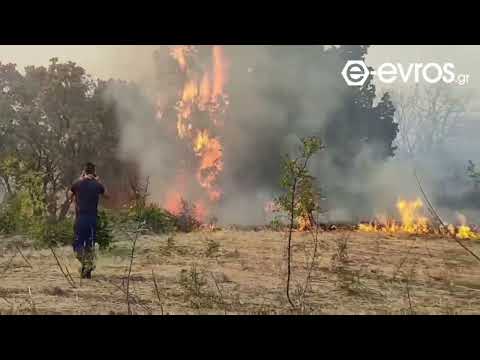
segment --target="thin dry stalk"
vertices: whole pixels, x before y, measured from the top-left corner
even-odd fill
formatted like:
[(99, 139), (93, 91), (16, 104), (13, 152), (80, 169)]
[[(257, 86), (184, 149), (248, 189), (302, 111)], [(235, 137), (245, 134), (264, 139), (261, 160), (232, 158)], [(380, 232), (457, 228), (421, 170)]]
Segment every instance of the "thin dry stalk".
[(404, 264), (406, 263), (410, 256), (411, 249), (413, 248), (413, 244), (409, 246), (406, 254), (401, 260), (395, 270), (392, 277), (392, 281), (394, 281), (395, 280), (397, 275), (400, 271)]
[(315, 225), (311, 230), (312, 239), (314, 248), (310, 263), (307, 266), (307, 273), (303, 288), (301, 294), (301, 306), (304, 307), (305, 296), (310, 286), (311, 280), (311, 276), (316, 264), (317, 257), (318, 251), (318, 236), (319, 232), (318, 219), (315, 220), (312, 216), (311, 223)]
[(220, 296), (221, 301), (224, 308), (224, 315), (227, 315), (227, 305), (225, 302), (223, 294), (215, 277), (213, 274), (213, 273), (210, 272), (210, 274), (213, 280), (218, 292)]
[(407, 277), (407, 282), (406, 286), (407, 294), (409, 305), (410, 314), (413, 315), (414, 313), (414, 312), (411, 300), (409, 284), (409, 280)]
[(65, 263), (65, 269), (66, 273), (68, 276), (72, 283), (74, 283), (74, 280), (70, 272), (69, 271), (68, 267)]
[(156, 279), (153, 269), (152, 270), (152, 277), (157, 298), (158, 299), (161, 310), (161, 315), (165, 315), (164, 314), (163, 302), (162, 302), (159, 290)]
[(406, 289), (407, 297), (409, 305), (409, 314), (411, 315), (415, 315), (415, 312), (413, 307), (410, 289), (410, 282), (412, 277), (418, 260), (416, 259), (415, 259), (407, 275), (406, 280)]
[(13, 306), (13, 305), (7, 298), (2, 295), (0, 295), (0, 298), (4, 300), (5, 302), (11, 306)]
[(74, 281), (64, 270), (55, 252), (51, 246), (49, 248), (56, 261), (57, 265), (61, 271), (63, 275), (69, 284), (74, 288), (76, 288), (75, 282)]
[[(429, 200), (423, 188), (417, 175), (416, 170), (414, 170), (414, 173), (417, 183), (424, 198), (427, 203), (429, 210), (442, 226), (446, 227), (445, 224), (438, 214), (438, 213), (433, 206)], [(480, 262), (480, 257), (477, 255), (467, 247), (453, 234), (451, 236), (455, 242), (471, 255), (473, 257), (478, 261)]]
[(126, 282), (126, 291), (127, 311), (130, 316), (131, 315), (130, 298), (130, 282), (131, 274), (133, 263), (135, 250), (141, 225), (139, 225), (135, 233), (135, 237), (133, 238), (133, 242), (130, 256), (130, 260), (127, 277)]
[[(143, 301), (139, 297), (134, 295), (135, 294), (131, 294), (129, 295), (130, 299), (135, 303), (132, 303), (136, 305), (143, 308), (147, 313), (151, 315), (152, 313), (151, 309), (147, 306), (141, 303)], [(126, 291), (124, 288), (124, 287), (118, 285), (111, 281), (107, 279), (104, 280), (104, 281), (110, 284), (119, 290), (124, 294), (126, 295)], [(102, 283), (98, 280), (94, 280), (96, 281), (100, 283)]]
[(25, 262), (26, 262), (29, 267), (33, 269), (33, 267), (26, 257), (25, 257), (20, 248), (16, 245), (15, 246), (15, 247), (17, 251), (21, 256)]
[(2, 270), (2, 274), (6, 273), (10, 267), (12, 262), (13, 262), (14, 258), (16, 257), (17, 253), (15, 252), (10, 258), (6, 265), (5, 266), (3, 272)]
[[(128, 235), (132, 241), (132, 246), (130, 258), (130, 262), (128, 270), (127, 279), (126, 289), (126, 293), (127, 311), (130, 316), (131, 314), (130, 299), (130, 280), (133, 263), (136, 245), (139, 235), (143, 228), (144, 223), (138, 223), (134, 233), (134, 238), (127, 232), (127, 236)], [(145, 201), (148, 194), (148, 190), (150, 178), (147, 177), (142, 199), (144, 205)]]
[(36, 310), (35, 302), (34, 302), (30, 287), (28, 287), (29, 298), (31, 307), (31, 310), (33, 314), (36, 314), (37, 311)]
[(287, 275), (286, 294), (288, 301), (293, 309), (295, 306), (292, 301), (290, 297), (290, 293), (291, 271), (292, 253), (291, 248), (292, 237), (294, 224), (294, 217), (295, 195), (297, 183), (297, 179), (296, 178), (292, 187), (291, 210), (289, 225), (288, 234), (287, 257)]
[[(291, 299), (290, 294), (291, 273), (292, 253), (292, 245), (291, 247), (293, 230), (294, 227), (295, 205), (297, 201), (297, 188), (301, 179), (297, 176), (295, 176), (293, 182), (291, 189), (292, 193), (290, 207), (290, 213), (288, 233), (287, 259), (287, 286), (286, 293), (288, 301), (293, 309), (295, 309), (295, 306)], [(300, 173), (304, 172), (308, 165), (309, 158), (306, 158), (301, 169)], [(294, 161), (297, 163), (301, 160), (299, 158)]]

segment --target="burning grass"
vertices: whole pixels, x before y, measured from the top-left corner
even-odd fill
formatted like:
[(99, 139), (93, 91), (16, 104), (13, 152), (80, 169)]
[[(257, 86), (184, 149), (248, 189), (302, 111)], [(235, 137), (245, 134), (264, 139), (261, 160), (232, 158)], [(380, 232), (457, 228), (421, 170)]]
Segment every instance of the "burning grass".
[(358, 228), (359, 232), (394, 234), (427, 235), (448, 235), (457, 237), (459, 239), (463, 239), (480, 240), (480, 234), (473, 230), (467, 223), (465, 216), (459, 214), (459, 225), (450, 224), (446, 228), (440, 227), (435, 227), (432, 223), (422, 212), (424, 205), (420, 198), (412, 201), (400, 199), (396, 206), (400, 220), (395, 219), (384, 215), (377, 216), (375, 220), (367, 223), (359, 223)]

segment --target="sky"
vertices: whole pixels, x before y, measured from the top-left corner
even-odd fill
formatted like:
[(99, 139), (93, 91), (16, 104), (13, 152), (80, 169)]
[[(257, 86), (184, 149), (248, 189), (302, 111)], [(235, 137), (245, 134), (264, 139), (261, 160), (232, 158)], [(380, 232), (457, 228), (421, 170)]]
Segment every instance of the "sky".
[(5, 63), (15, 63), (21, 69), (28, 65), (47, 65), (51, 57), (57, 57), (62, 61), (74, 61), (86, 69), (88, 73), (95, 77), (104, 79), (113, 78), (120, 78), (128, 80), (139, 80), (140, 74), (144, 73), (143, 69), (151, 64), (152, 54), (156, 46), (133, 46), (111, 45), (0, 45), (0, 62)]
[[(15, 63), (21, 68), (27, 65), (46, 65), (51, 57), (55, 56), (63, 60), (72, 60), (82, 65), (93, 75), (103, 78), (116, 77), (126, 78), (134, 80), (145, 66), (151, 62), (151, 55), (156, 46), (104, 45), (0, 45), (0, 62), (5, 63), (11, 62)], [(368, 63), (375, 67), (384, 62), (428, 62), (433, 61), (454, 63), (459, 72), (468, 72), (472, 74), (472, 81), (480, 84), (476, 79), (480, 79), (480, 70), (476, 68), (480, 60), (480, 46), (471, 45), (374, 45), (369, 50)]]
[[(129, 45), (0, 45), (0, 63), (15, 63), (21, 71), (26, 65), (47, 65), (50, 58), (57, 57), (62, 61), (73, 61), (84, 67), (93, 77), (102, 79), (115, 78), (143, 82), (148, 81), (154, 72), (153, 70), (152, 55), (158, 45), (139, 46)], [(477, 66), (480, 62), (480, 46), (476, 45), (371, 45), (367, 60), (368, 65), (376, 68), (384, 62), (397, 62), (403, 64), (414, 62), (435, 62), (442, 63), (451, 62), (455, 64), (455, 70), (457, 74), (470, 74), (470, 80), (468, 86), (462, 86), (460, 90), (472, 91), (474, 95), (471, 102), (474, 109), (480, 109), (480, 70)], [(379, 94), (383, 89), (379, 85)]]

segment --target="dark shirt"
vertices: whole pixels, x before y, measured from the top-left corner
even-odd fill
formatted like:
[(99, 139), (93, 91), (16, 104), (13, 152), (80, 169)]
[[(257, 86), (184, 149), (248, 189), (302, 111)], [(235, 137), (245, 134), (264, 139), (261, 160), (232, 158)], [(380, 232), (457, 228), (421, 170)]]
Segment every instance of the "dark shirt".
[(76, 211), (77, 215), (97, 216), (97, 211), (99, 200), (100, 195), (105, 193), (105, 187), (97, 181), (93, 179), (83, 179), (79, 180), (72, 185), (71, 190), (75, 195), (76, 201)]

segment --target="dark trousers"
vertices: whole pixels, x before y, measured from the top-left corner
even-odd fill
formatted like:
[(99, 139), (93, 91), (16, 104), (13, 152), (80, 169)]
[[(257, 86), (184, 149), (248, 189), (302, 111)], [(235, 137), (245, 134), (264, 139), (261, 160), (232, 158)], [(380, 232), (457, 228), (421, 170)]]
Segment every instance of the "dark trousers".
[(80, 215), (77, 216), (75, 224), (75, 240), (73, 246), (77, 259), (81, 262), (83, 267), (87, 270), (93, 270), (94, 266), (95, 254), (94, 250), (95, 248), (97, 221), (97, 216), (87, 215)]

